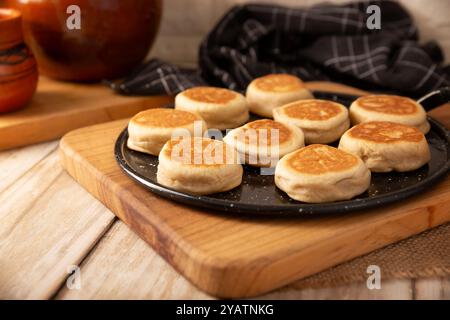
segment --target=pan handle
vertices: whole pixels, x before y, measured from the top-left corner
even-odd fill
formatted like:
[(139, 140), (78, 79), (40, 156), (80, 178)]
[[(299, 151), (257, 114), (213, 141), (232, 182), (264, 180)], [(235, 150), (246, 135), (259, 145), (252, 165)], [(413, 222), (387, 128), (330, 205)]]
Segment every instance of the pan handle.
[(444, 104), (448, 102), (450, 102), (450, 87), (442, 87), (420, 98), (417, 102), (421, 104), (427, 112)]

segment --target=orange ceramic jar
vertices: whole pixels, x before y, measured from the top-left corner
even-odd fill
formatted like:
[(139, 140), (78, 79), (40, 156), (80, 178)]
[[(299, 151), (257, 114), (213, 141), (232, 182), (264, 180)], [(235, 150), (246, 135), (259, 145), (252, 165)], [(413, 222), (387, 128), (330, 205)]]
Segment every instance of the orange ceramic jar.
[(21, 15), (19, 11), (11, 9), (0, 9), (0, 112), (7, 112), (16, 110), (24, 106), (32, 97), (36, 90), (38, 79), (37, 65), (34, 57), (32, 53), (24, 43), (21, 22)]
[[(41, 74), (57, 79), (71, 81), (95, 81), (123, 76), (129, 73), (145, 59), (155, 38), (161, 18), (162, 0), (10, 0), (4, 0), (6, 4), (20, 10), (23, 16), (23, 25), (26, 42), (30, 47), (36, 57)], [(72, 14), (71, 8), (76, 8), (79, 12), (79, 28), (72, 28), (68, 27)]]

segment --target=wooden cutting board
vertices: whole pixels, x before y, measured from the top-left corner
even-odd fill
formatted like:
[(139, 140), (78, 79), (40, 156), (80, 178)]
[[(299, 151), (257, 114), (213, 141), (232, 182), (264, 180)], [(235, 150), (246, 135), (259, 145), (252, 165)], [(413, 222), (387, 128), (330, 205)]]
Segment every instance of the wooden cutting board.
[(130, 117), (140, 111), (156, 105), (158, 106), (173, 102), (173, 98), (166, 96), (138, 97), (127, 97), (114, 94), (112, 90), (101, 84), (78, 84), (55, 81), (41, 77), (39, 82), (37, 91), (30, 103), (23, 109), (19, 111), (0, 115), (0, 150), (56, 139), (68, 132), (75, 129), (86, 126), (118, 119)]
[[(127, 120), (120, 120), (76, 130), (63, 137), (60, 146), (60, 157), (63, 167), (85, 188), (109, 208), (136, 233), (146, 241), (177, 270), (199, 288), (218, 297), (237, 298), (253, 296), (264, 293), (358, 256), (441, 224), (450, 221), (450, 177), (446, 179), (424, 194), (404, 202), (369, 211), (323, 217), (301, 217), (279, 218), (240, 216), (196, 209), (165, 200), (151, 193), (127, 177), (116, 164), (113, 153), (113, 146), (118, 135), (127, 126)], [(435, 114), (444, 116), (446, 124), (450, 126), (448, 106)], [(332, 90), (338, 87), (326, 84), (322, 89)], [(350, 92), (354, 91), (339, 87), (341, 91)]]

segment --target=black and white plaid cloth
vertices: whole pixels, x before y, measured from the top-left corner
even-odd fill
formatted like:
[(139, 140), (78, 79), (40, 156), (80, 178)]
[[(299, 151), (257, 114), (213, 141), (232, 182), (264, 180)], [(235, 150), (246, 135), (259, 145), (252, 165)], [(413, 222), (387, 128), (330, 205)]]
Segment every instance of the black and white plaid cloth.
[[(326, 4), (308, 8), (289, 8), (278, 6), (253, 4), (236, 6), (228, 12), (208, 35), (201, 45), (199, 52), (199, 70), (183, 69), (156, 59), (152, 60), (118, 83), (111, 84), (112, 88), (121, 94), (151, 95), (164, 93), (173, 95), (187, 88), (200, 85), (211, 85), (243, 91), (252, 79), (270, 73), (287, 73), (296, 75), (305, 80), (331, 80), (374, 91), (386, 91), (413, 96), (419, 96), (438, 87), (450, 85), (450, 66), (442, 66), (443, 57), (440, 48), (433, 42), (418, 44), (417, 30), (410, 16), (398, 3), (389, 1), (370, 1), (347, 4), (342, 6)], [(367, 17), (366, 8), (374, 4), (381, 8), (381, 30), (369, 30), (366, 25)]]

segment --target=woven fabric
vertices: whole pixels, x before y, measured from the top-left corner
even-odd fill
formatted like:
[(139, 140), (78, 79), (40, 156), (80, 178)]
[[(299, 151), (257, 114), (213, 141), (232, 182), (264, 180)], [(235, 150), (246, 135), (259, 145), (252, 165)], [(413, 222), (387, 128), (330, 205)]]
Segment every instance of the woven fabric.
[[(278, 6), (249, 4), (234, 7), (226, 14), (207, 36), (201, 45), (199, 52), (199, 70), (183, 69), (159, 60), (151, 60), (121, 82), (111, 84), (112, 88), (121, 94), (175, 94), (189, 87), (208, 84), (240, 91), (244, 91), (249, 82), (256, 77), (270, 73), (287, 73), (296, 75), (305, 80), (330, 80), (356, 86), (364, 89), (388, 91), (413, 96), (419, 96), (436, 88), (450, 85), (450, 68), (442, 66), (442, 53), (438, 45), (432, 42), (423, 45), (418, 42), (417, 29), (410, 15), (398, 3), (389, 1), (366, 1), (341, 6), (326, 4), (308, 8), (289, 8)], [(381, 30), (369, 30), (366, 25), (366, 21), (369, 16), (366, 10), (369, 5), (378, 5), (381, 10)]]
[(368, 266), (373, 265), (380, 267), (381, 275), (381, 281), (391, 279), (407, 279), (450, 276), (450, 223), (432, 229), (415, 236), (374, 251), (370, 253), (293, 283), (287, 286), (294, 289), (332, 287), (342, 285), (358, 281), (366, 281), (370, 274), (367, 273)]

